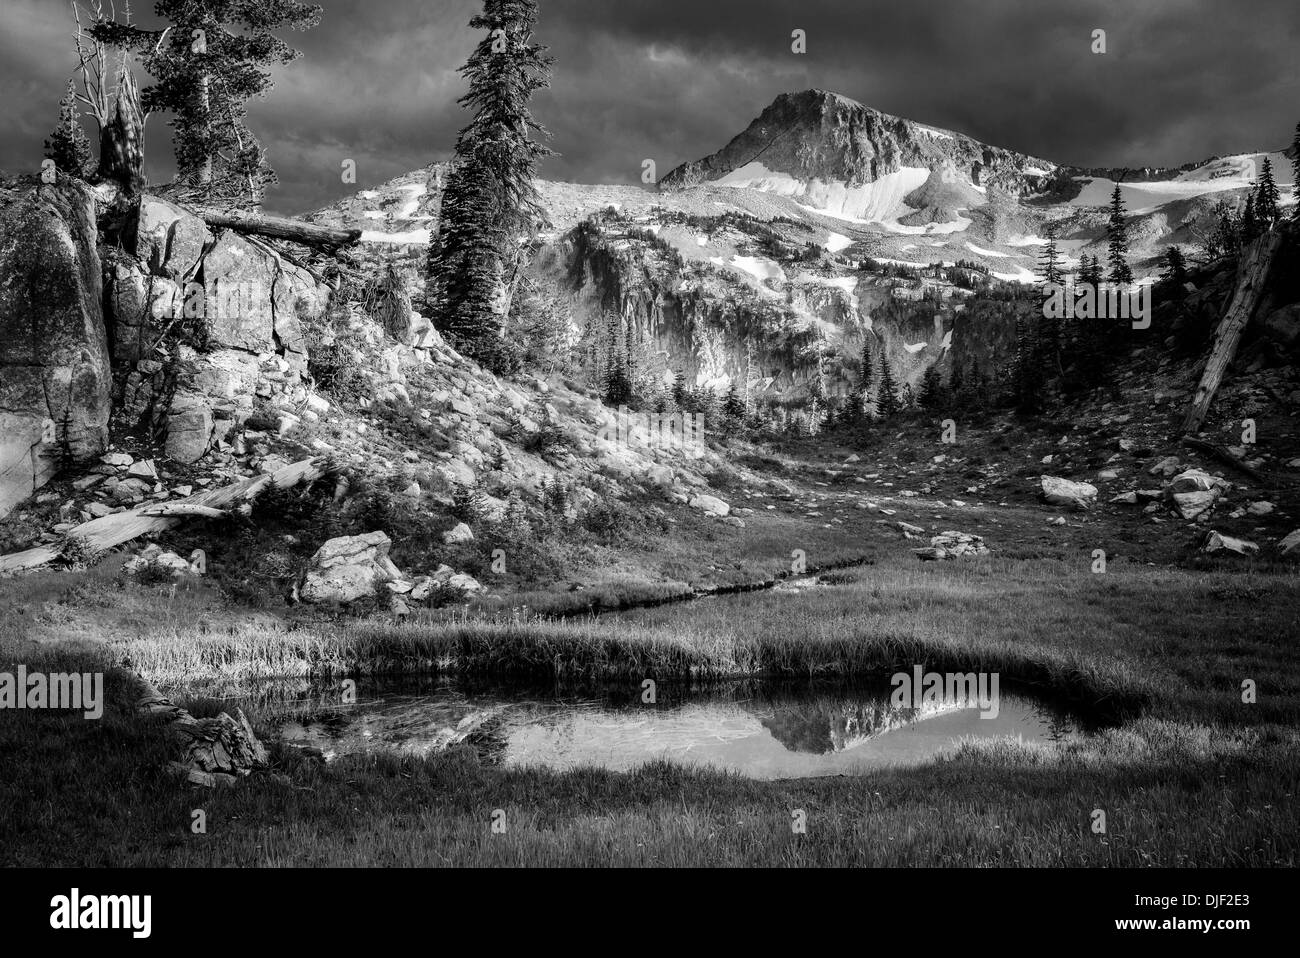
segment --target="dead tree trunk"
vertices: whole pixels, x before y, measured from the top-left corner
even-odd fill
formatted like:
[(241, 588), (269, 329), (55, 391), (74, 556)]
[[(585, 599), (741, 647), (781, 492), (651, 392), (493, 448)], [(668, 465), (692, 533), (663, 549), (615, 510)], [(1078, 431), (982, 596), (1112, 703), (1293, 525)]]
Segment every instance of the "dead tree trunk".
[(1182, 431), (1187, 434), (1198, 432), (1205, 419), (1211, 402), (1230, 363), (1235, 356), (1243, 332), (1254, 312), (1264, 291), (1273, 259), (1283, 242), (1282, 235), (1276, 231), (1269, 231), (1255, 240), (1244, 249), (1238, 270), (1236, 290), (1219, 326), (1204, 372), (1182, 424)]
[[(172, 528), (186, 517), (210, 515), (214, 511), (224, 511), (224, 507), (250, 502), (269, 487), (284, 489), (319, 478), (325, 473), (324, 459), (314, 458), (283, 467), (272, 474), (249, 478), (172, 503), (169, 507), (151, 503), (127, 512), (111, 514), (82, 523), (67, 534), (82, 541), (91, 554), (101, 553), (143, 535)], [(59, 558), (62, 549), (57, 545), (42, 545), (21, 552), (0, 556), (0, 576), (40, 567)]]
[(96, 180), (116, 183), (127, 198), (138, 195), (147, 183), (143, 171), (145, 118), (135, 80), (124, 57), (118, 76), (114, 109), (100, 129), (100, 155)]
[(352, 245), (360, 241), (362, 231), (330, 228), (302, 222), (297, 220), (247, 213), (198, 210), (199, 214), (209, 226), (291, 241), (309, 247), (337, 248)]

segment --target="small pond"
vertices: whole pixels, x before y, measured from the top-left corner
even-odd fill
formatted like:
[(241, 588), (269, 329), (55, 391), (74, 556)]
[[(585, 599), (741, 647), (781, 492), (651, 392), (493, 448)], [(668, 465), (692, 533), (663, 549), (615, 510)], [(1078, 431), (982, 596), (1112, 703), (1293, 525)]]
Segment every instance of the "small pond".
[(456, 681), (386, 683), (368, 679), (357, 682), (357, 703), (340, 706), (338, 690), (280, 693), (280, 734), (287, 743), (320, 750), (328, 761), (360, 751), (426, 754), (463, 741), (476, 748), (483, 760), (508, 766), (538, 765), (561, 769), (592, 765), (625, 772), (653, 760), (712, 766), (762, 780), (848, 774), (889, 766), (915, 766), (952, 749), (962, 738), (1008, 738), (1045, 743), (1058, 742), (1081, 731), (1080, 721), (1041, 701), (1004, 690), (986, 718), (975, 701), (902, 707), (891, 705), (890, 686), (740, 682), (694, 687), (659, 684), (654, 705), (641, 702), (641, 687), (633, 685), (578, 691), (471, 685)]

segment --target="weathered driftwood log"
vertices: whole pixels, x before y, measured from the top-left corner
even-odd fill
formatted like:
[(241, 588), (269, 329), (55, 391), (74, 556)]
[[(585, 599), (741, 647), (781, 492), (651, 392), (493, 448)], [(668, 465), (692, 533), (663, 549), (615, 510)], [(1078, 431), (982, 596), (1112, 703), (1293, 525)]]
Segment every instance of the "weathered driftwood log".
[[(207, 515), (196, 511), (160, 514), (161, 504), (151, 503), (127, 512), (113, 514), (82, 523), (69, 532), (69, 536), (81, 540), (92, 554), (112, 548), (145, 534), (166, 530), (179, 523), (184, 515)], [(318, 478), (324, 473), (325, 459), (317, 457), (287, 466), (271, 474), (246, 479), (169, 504), (173, 509), (185, 505), (220, 511), (224, 506), (252, 500), (269, 486), (283, 489)], [(56, 560), (62, 551), (58, 545), (46, 545), (0, 557), (0, 575), (36, 568)]]
[(1237, 284), (1232, 300), (1220, 323), (1206, 367), (1183, 422), (1181, 430), (1185, 433), (1196, 433), (1205, 420), (1211, 402), (1226, 370), (1236, 353), (1242, 334), (1253, 314), (1264, 291), (1275, 255), (1283, 243), (1282, 235), (1276, 231), (1269, 231), (1252, 242), (1243, 251), (1237, 275)]
[(257, 214), (199, 209), (198, 213), (209, 226), (291, 241), (308, 247), (335, 248), (353, 245), (361, 240), (362, 230), (339, 229), (315, 225), (292, 219)]

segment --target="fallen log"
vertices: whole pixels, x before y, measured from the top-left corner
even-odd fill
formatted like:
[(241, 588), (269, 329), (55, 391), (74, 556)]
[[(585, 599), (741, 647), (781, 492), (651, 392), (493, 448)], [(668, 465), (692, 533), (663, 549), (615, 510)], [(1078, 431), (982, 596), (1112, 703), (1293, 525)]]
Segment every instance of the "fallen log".
[[(71, 530), (67, 535), (82, 541), (92, 554), (108, 550), (145, 534), (162, 531), (174, 527), (187, 515), (206, 515), (201, 511), (157, 514), (161, 504), (151, 503), (127, 512), (112, 514), (83, 523)], [(250, 501), (271, 485), (283, 489), (318, 478), (325, 473), (325, 460), (321, 457), (314, 457), (282, 468), (271, 474), (249, 478), (168, 504), (174, 508), (181, 506), (199, 507), (225, 514), (221, 507), (236, 503)], [(0, 575), (25, 571), (56, 561), (62, 552), (59, 545), (45, 545), (0, 557)]]
[(201, 504), (181, 501), (154, 506), (148, 506), (137, 510), (140, 515), (155, 517), (179, 516), (200, 517), (218, 519), (229, 517), (228, 511)]
[(1257, 482), (1262, 484), (1268, 481), (1264, 474), (1242, 462), (1234, 456), (1224, 447), (1186, 435), (1181, 442), (1196, 449), (1224, 463), (1248, 476)]
[(292, 219), (257, 214), (201, 209), (197, 212), (210, 227), (231, 229), (236, 231), (291, 241), (305, 246), (332, 249), (353, 245), (361, 240), (362, 230), (339, 229), (315, 225)]
[(1205, 419), (1211, 402), (1230, 363), (1235, 356), (1241, 337), (1263, 294), (1274, 257), (1284, 241), (1280, 232), (1271, 230), (1250, 243), (1243, 251), (1238, 269), (1236, 290), (1220, 323), (1206, 367), (1182, 424), (1182, 433), (1189, 434), (1198, 432)]

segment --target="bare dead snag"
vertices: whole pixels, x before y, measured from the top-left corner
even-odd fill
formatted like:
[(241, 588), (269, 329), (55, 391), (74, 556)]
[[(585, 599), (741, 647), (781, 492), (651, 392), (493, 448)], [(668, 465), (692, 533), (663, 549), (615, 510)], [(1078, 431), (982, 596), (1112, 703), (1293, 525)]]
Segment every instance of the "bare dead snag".
[(1235, 356), (1243, 332), (1255, 311), (1263, 294), (1274, 257), (1283, 244), (1283, 237), (1279, 232), (1271, 230), (1250, 243), (1243, 252), (1237, 275), (1237, 284), (1232, 300), (1221, 321), (1204, 372), (1182, 424), (1182, 433), (1189, 434), (1198, 432), (1205, 419), (1211, 402), (1231, 361)]

